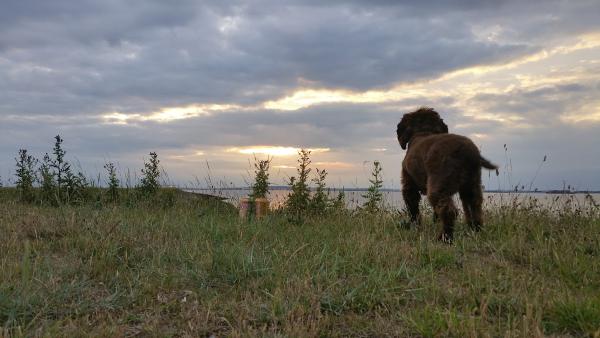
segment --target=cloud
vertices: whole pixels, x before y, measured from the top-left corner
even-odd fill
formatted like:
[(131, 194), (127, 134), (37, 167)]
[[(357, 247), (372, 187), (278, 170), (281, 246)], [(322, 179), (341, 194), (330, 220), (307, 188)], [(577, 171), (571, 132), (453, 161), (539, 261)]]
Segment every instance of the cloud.
[(2, 111), (19, 114), (69, 114), (148, 111), (167, 106), (220, 103), (249, 104), (276, 98), (302, 84), (353, 89), (380, 88), (396, 83), (433, 77), (449, 70), (476, 64), (487, 63), (525, 53), (530, 49), (527, 45), (511, 43), (501, 44), (477, 41), (467, 25), (458, 18), (427, 20), (416, 19), (401, 6), (390, 12), (381, 7), (365, 8), (358, 3), (348, 6), (313, 6), (300, 3), (283, 6), (276, 2), (264, 2), (268, 12), (234, 3), (180, 2), (175, 6), (158, 1), (144, 2), (83, 1), (76, 4), (62, 1), (53, 2), (51, 6), (29, 1), (10, 2), (3, 12), (3, 33), (0, 39), (0, 69), (5, 76), (3, 83)]

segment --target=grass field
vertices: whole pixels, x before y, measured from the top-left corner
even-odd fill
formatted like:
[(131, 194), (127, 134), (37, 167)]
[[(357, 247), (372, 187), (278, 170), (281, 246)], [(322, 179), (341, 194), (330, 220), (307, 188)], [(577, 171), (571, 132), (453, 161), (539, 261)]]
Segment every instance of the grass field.
[(487, 223), (481, 233), (472, 233), (459, 223), (453, 246), (436, 242), (437, 226), (428, 221), (419, 229), (405, 229), (399, 226), (402, 215), (393, 211), (373, 215), (345, 212), (307, 219), (301, 224), (290, 223), (285, 215), (274, 214), (260, 221), (246, 222), (239, 220), (233, 206), (175, 191), (161, 192), (164, 196), (152, 202), (110, 204), (98, 202), (77, 206), (48, 207), (18, 203), (13, 190), (0, 189), (0, 336), (195, 336), (257, 336), (278, 337), (331, 336), (426, 336), (492, 336), (527, 337), (548, 335), (565, 336), (600, 336), (600, 213), (597, 208), (581, 209), (566, 204), (564, 210), (549, 210), (533, 205), (487, 206)]

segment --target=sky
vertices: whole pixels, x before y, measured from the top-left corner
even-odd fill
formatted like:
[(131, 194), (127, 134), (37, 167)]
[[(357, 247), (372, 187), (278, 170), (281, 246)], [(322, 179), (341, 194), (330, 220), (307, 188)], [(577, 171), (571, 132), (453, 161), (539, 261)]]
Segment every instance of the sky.
[(0, 176), (4, 185), (14, 183), (15, 156), (22, 147), (39, 158), (52, 149), (54, 135), (61, 134), (68, 159), (89, 176), (104, 182), (103, 164), (114, 161), (122, 179), (135, 179), (151, 151), (157, 152), (168, 183), (185, 186), (221, 185), (244, 186), (250, 179), (253, 159), (272, 158), (271, 183), (282, 186), (295, 171), (298, 148), (312, 149), (312, 166), (327, 170), (329, 186), (351, 188), (367, 186), (373, 161), (381, 161), (386, 188), (399, 188), (403, 152), (398, 144), (394, 130), (402, 115), (425, 105), (435, 108), (448, 124), (450, 132), (471, 137), (487, 158), (501, 167), (499, 177), (484, 171), (482, 180), (488, 189), (510, 189), (517, 185), (527, 188), (556, 189), (569, 185), (577, 189), (600, 189), (600, 1), (515, 1), (507, 0), (410, 1), (220, 0), (206, 1), (118, 0), (2, 0), (0, 15)]

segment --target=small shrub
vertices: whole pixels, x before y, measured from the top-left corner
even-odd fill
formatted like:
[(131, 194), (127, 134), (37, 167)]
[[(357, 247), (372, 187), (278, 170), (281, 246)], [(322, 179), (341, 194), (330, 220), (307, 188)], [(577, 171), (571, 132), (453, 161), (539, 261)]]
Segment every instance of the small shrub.
[(160, 161), (158, 157), (156, 152), (149, 152), (150, 160), (144, 163), (144, 169), (141, 170), (142, 174), (140, 189), (143, 194), (148, 195), (152, 195), (156, 193), (160, 187), (159, 181), (160, 173), (159, 165)]
[(337, 196), (331, 203), (331, 209), (335, 212), (337, 212), (346, 210), (346, 203), (344, 190), (340, 190), (342, 191), (339, 191)]
[(85, 201), (88, 197), (87, 190), (89, 183), (84, 174), (79, 171), (77, 175), (73, 175), (70, 171), (66, 173), (65, 182), (65, 186), (66, 194), (65, 202), (74, 203), (81, 203)]
[(269, 171), (270, 167), (271, 159), (263, 160), (257, 160), (255, 157), (255, 164), (254, 162), (255, 172), (255, 177), (254, 184), (252, 185), (252, 189), (251, 198), (266, 198), (269, 190)]
[(57, 197), (59, 202), (65, 202), (69, 200), (68, 191), (68, 181), (72, 176), (70, 164), (65, 160), (66, 151), (62, 148), (62, 144), (64, 140), (58, 134), (55, 138), (55, 144), (53, 150), (54, 159), (49, 162), (50, 167), (56, 183), (56, 191)]
[(286, 202), (286, 209), (290, 215), (296, 218), (300, 217), (308, 208), (310, 200), (310, 192), (308, 184), (308, 178), (311, 170), (309, 167), (311, 162), (310, 157), (310, 150), (302, 149), (298, 152), (299, 156), (298, 161), (299, 165), (297, 169), (298, 177), (291, 177), (289, 183), (291, 191)]
[(361, 196), (367, 200), (363, 204), (362, 209), (370, 213), (373, 213), (381, 210), (382, 208), (383, 195), (381, 191), (383, 181), (381, 175), (382, 177), (382, 169), (379, 161), (374, 161), (374, 165), (373, 170), (371, 175), (372, 177), (369, 181), (371, 184), (367, 191), (367, 194)]
[(55, 204), (58, 202), (57, 197), (55, 194), (56, 188), (56, 184), (53, 173), (51, 171), (51, 161), (50, 157), (47, 152), (43, 158), (42, 162), (39, 169), (39, 177), (41, 189), (41, 195), (42, 201), (53, 204)]
[(33, 202), (35, 198), (33, 184), (36, 180), (35, 167), (37, 160), (33, 156), (29, 155), (26, 149), (20, 149), (18, 158), (15, 158), (16, 162), (16, 177), (17, 175), (16, 185), (19, 195), (19, 199), (23, 202)]
[[(66, 153), (62, 145), (64, 140), (58, 134), (55, 138), (55, 142), (52, 153), (53, 157), (46, 153), (38, 169), (38, 176), (35, 175), (34, 165), (38, 161), (32, 158), (28, 158), (27, 154), (20, 151), (20, 158), (17, 162), (17, 176), (25, 175), (27, 171), (31, 171), (33, 179), (37, 179), (40, 185), (40, 196), (42, 201), (56, 206), (62, 203), (80, 203), (86, 200), (90, 192), (88, 191), (89, 183), (85, 176), (80, 172), (73, 174), (70, 163), (65, 159)], [(31, 163), (27, 164), (28, 160)]]
[(114, 163), (110, 162), (104, 165), (104, 167), (107, 171), (108, 178), (107, 182), (108, 186), (108, 196), (110, 201), (114, 202), (118, 201), (119, 197), (119, 190), (118, 190), (120, 183), (117, 177), (115, 168)]
[(317, 167), (316, 171), (317, 175), (313, 180), (316, 186), (316, 188), (310, 201), (310, 209), (312, 213), (319, 214), (324, 214), (329, 207), (330, 202), (327, 194), (326, 187), (326, 182), (325, 182), (327, 174), (326, 170), (319, 170)]

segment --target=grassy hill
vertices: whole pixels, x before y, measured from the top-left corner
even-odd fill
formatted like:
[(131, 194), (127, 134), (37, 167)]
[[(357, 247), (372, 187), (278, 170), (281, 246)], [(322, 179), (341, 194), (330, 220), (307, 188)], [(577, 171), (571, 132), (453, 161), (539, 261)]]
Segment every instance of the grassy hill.
[(566, 204), (562, 210), (549, 210), (533, 205), (488, 206), (483, 232), (473, 234), (460, 223), (453, 246), (436, 242), (437, 226), (426, 221), (420, 229), (406, 229), (399, 226), (403, 214), (391, 211), (372, 214), (341, 211), (291, 224), (285, 214), (277, 213), (259, 221), (241, 222), (234, 207), (223, 202), (167, 189), (151, 200), (133, 199), (119, 203), (95, 202), (59, 207), (19, 203), (12, 189), (0, 189), (0, 335), (29, 336), (266, 336), (534, 336), (549, 335), (600, 336), (600, 212)]

